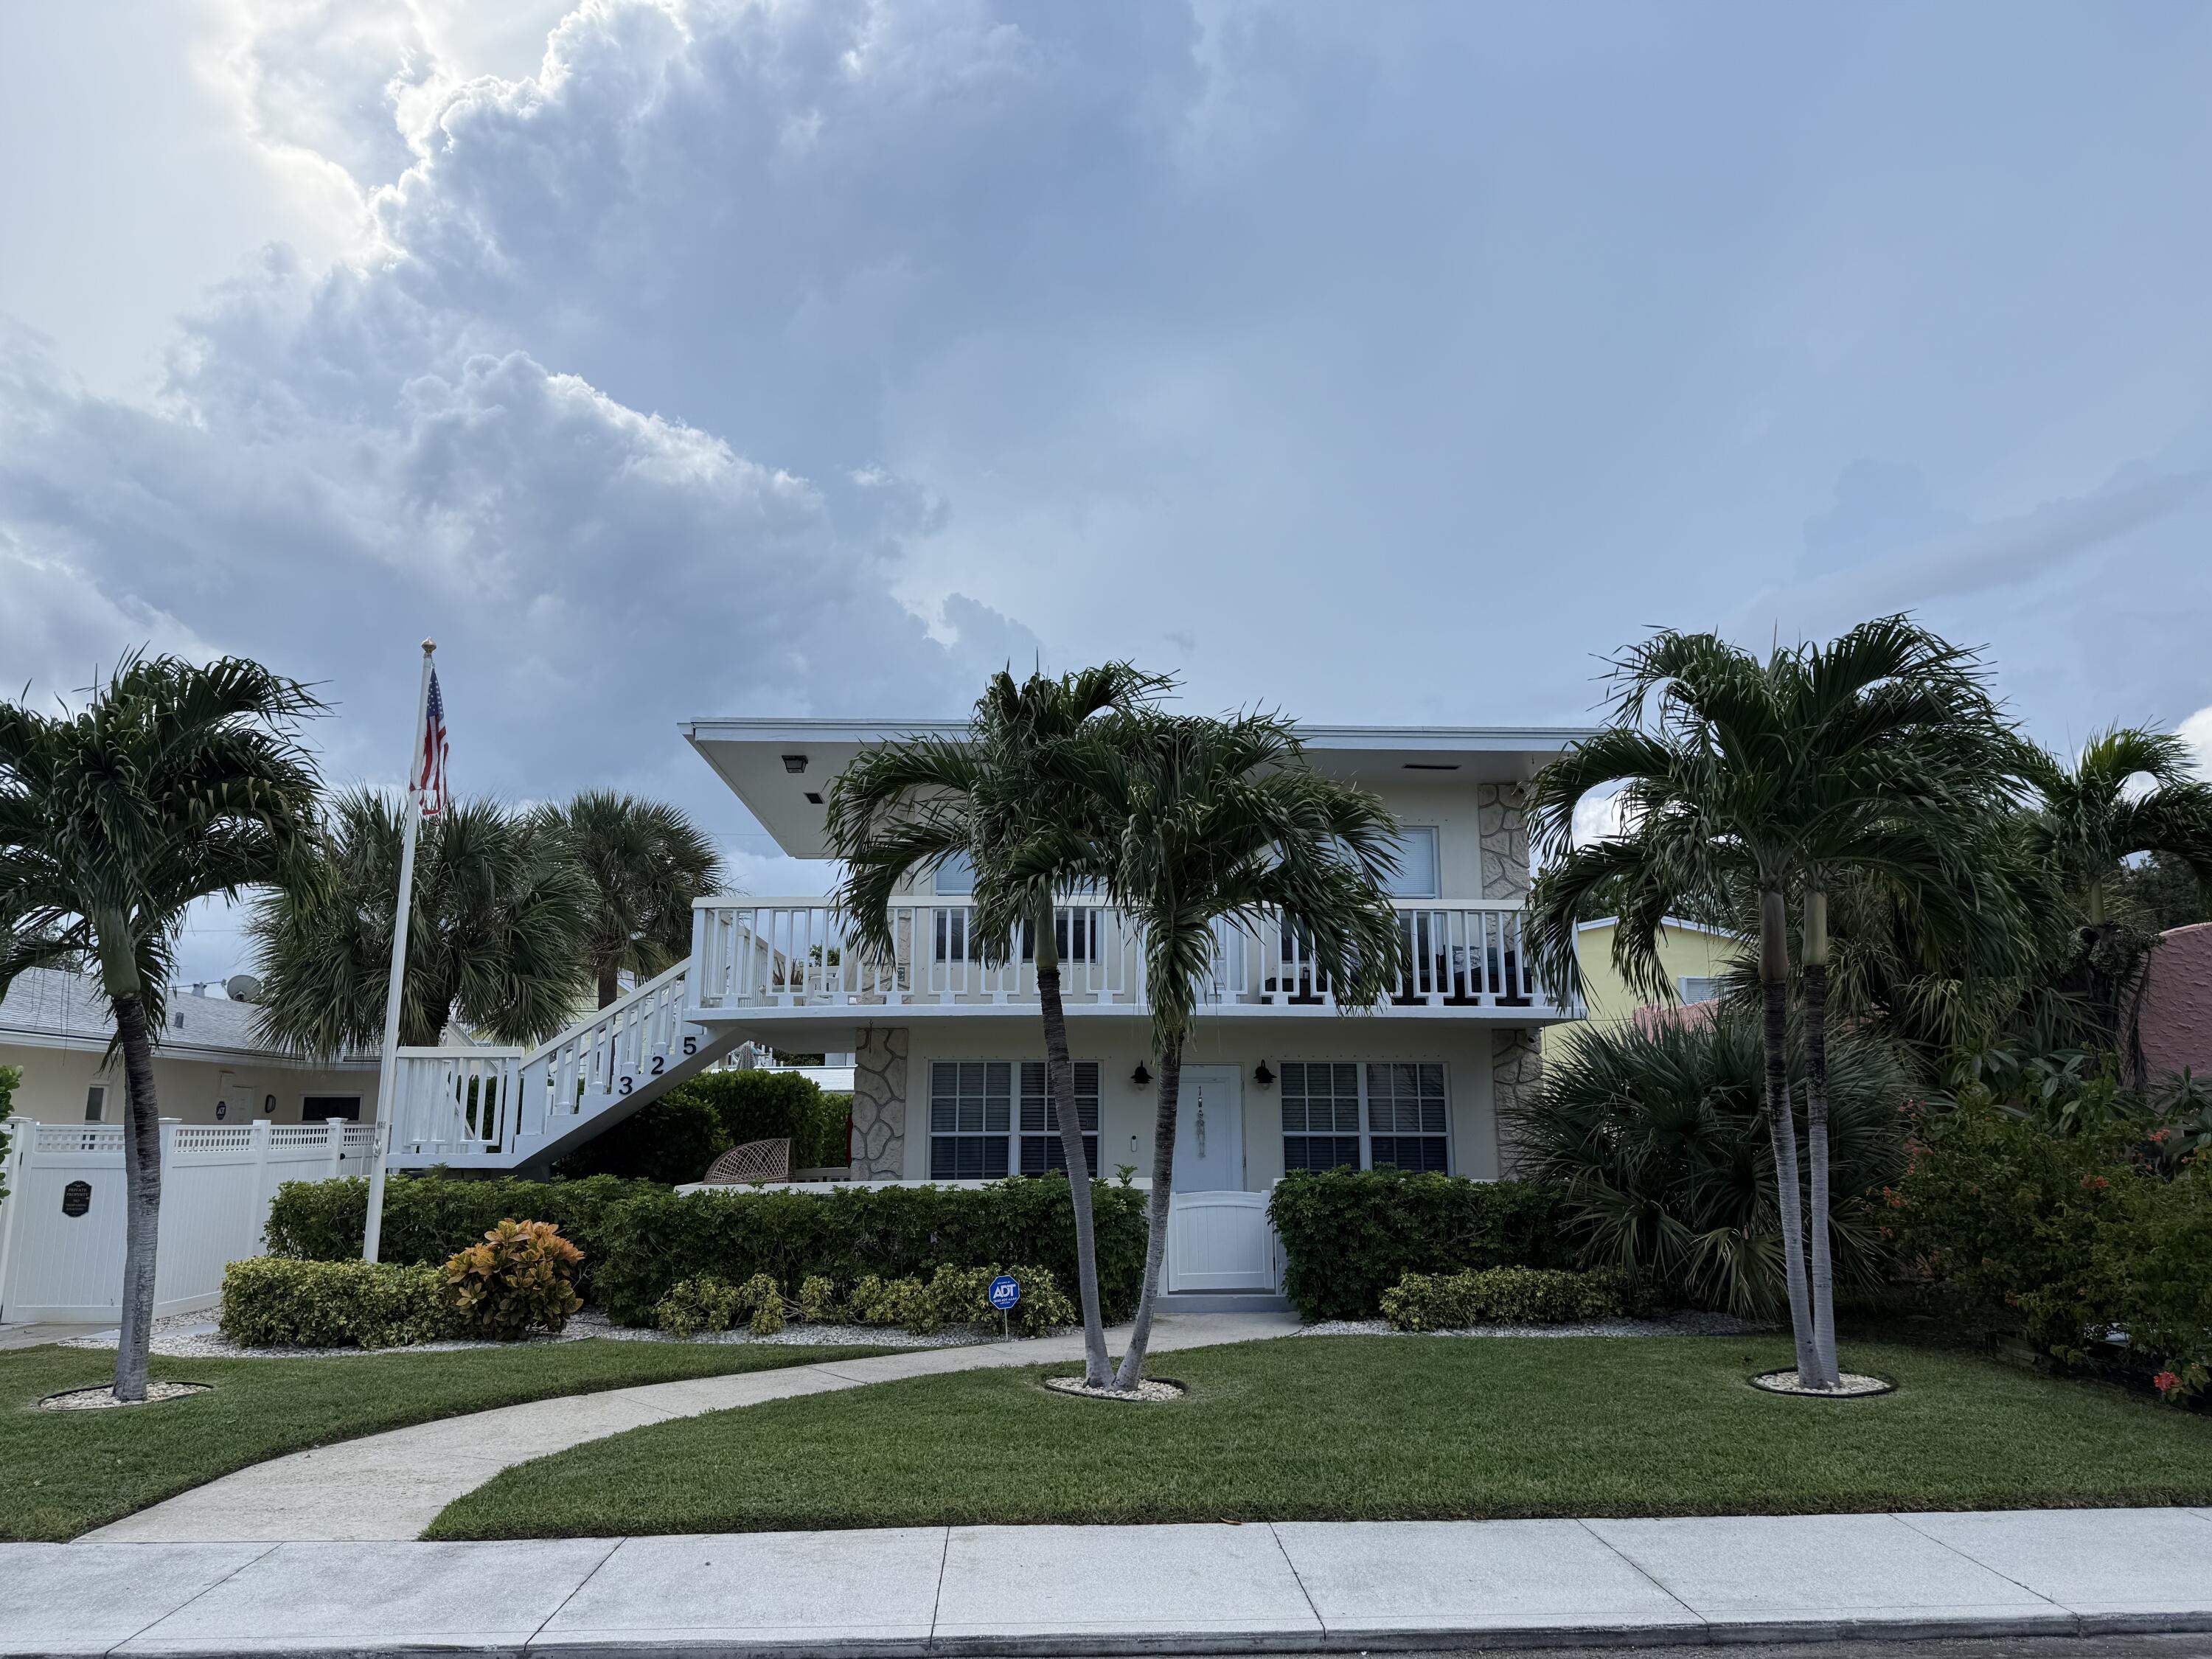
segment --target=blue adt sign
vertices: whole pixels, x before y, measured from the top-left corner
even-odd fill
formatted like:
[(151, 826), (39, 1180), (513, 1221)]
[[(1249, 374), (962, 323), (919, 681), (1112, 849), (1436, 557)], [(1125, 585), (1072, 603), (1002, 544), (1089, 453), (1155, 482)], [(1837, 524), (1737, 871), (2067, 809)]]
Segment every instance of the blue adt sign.
[(989, 1300), (994, 1309), (1002, 1312), (1009, 1310), (1018, 1304), (1020, 1298), (1020, 1290), (1018, 1281), (1011, 1276), (1001, 1275), (994, 1279), (989, 1287)]

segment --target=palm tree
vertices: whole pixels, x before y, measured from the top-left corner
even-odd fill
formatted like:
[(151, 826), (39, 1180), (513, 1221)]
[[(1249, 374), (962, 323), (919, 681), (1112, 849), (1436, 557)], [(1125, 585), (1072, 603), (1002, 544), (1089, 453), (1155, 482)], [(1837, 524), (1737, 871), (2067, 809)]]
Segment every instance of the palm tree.
[(1274, 714), (1246, 714), (1219, 720), (1142, 710), (1113, 719), (1104, 744), (1054, 757), (1071, 765), (1065, 786), (1095, 800), (1099, 821), (1115, 838), (1102, 885), (1143, 941), (1145, 985), (1159, 1066), (1146, 1274), (1133, 1331), (1113, 1386), (1125, 1391), (1139, 1382), (1158, 1299), (1171, 1203), (1181, 1068), (1192, 1020), (1215, 976), (1225, 932), (1298, 938), (1340, 1007), (1371, 1006), (1399, 979), (1405, 945), (1385, 884), (1396, 868), (1396, 822), (1372, 793), (1311, 769), (1291, 724)]
[(693, 901), (719, 890), (723, 877), (721, 860), (709, 839), (678, 807), (611, 791), (580, 792), (564, 807), (543, 808), (543, 816), (586, 878), (592, 893), (585, 948), (602, 1008), (616, 1000), (625, 969), (641, 981), (662, 972), (690, 954)]
[(242, 659), (223, 658), (203, 667), (171, 656), (126, 656), (82, 709), (49, 717), (15, 703), (0, 705), (0, 993), (27, 967), (65, 963), (92, 964), (111, 1003), (126, 1083), (126, 1255), (113, 1394), (124, 1402), (145, 1400), (161, 1194), (159, 1114), (151, 1058), (183, 916), (194, 902), (258, 884), (312, 881), (319, 778), (295, 736), (295, 724), (322, 707), (303, 687)]
[[(1978, 960), (2005, 957), (2024, 930), (1968, 856), (2009, 804), (2019, 748), (1987, 692), (1979, 659), (1898, 616), (1861, 624), (1830, 644), (1778, 649), (1762, 662), (1713, 635), (1659, 632), (1616, 664), (1615, 723), (1540, 774), (1530, 799), (1531, 834), (1550, 864), (1530, 895), (1532, 945), (1553, 984), (1574, 982), (1573, 923), (1601, 902), (1619, 913), (1614, 962), (1631, 982), (1657, 999), (1671, 994), (1656, 949), (1665, 915), (1745, 890), (1754, 896), (1768, 1117), (1799, 1376), (1814, 1389), (1835, 1386), (1831, 1243), (1825, 1223), (1805, 1236), (1796, 1129), (1785, 1069), (1790, 975), (1789, 900), (1801, 900), (1811, 1213), (1830, 1214), (1826, 1045), (1830, 887), (1847, 872), (1903, 895), (1916, 925)], [(1620, 784), (1628, 827), (1621, 836), (1579, 849), (1571, 846), (1572, 811), (1584, 796)]]
[(2093, 930), (2107, 926), (2107, 896), (2126, 859), (2153, 853), (2184, 866), (2206, 892), (2212, 892), (2212, 784), (2195, 778), (2192, 750), (2179, 735), (2114, 726), (2090, 738), (2070, 768), (2053, 756), (2036, 750), (2029, 758), (2027, 779), (2040, 803), (2030, 829), (2031, 844), (2076, 894), (2087, 924)]
[[(456, 1020), (507, 1042), (531, 1043), (551, 1036), (570, 1020), (587, 986), (583, 945), (592, 894), (554, 829), (535, 814), (508, 812), (488, 800), (462, 800), (421, 826), (400, 1018), (401, 1043), (430, 1048)], [(248, 927), (258, 948), (264, 992), (255, 1024), (263, 1038), (319, 1058), (381, 1042), (403, 827), (399, 803), (361, 788), (337, 800), (325, 841), (321, 879), (311, 887), (277, 890), (257, 903)]]
[(1025, 940), (1032, 950), (1045, 1038), (1047, 1073), (1072, 1192), (1088, 1382), (1103, 1387), (1109, 1373), (1097, 1285), (1091, 1180), (1063, 1006), (1054, 910), (1058, 898), (1101, 878), (1104, 854), (1092, 801), (1063, 781), (1085, 770), (1074, 757), (1099, 744), (1102, 715), (1139, 708), (1170, 688), (1170, 681), (1119, 661), (1054, 679), (1037, 673), (1019, 686), (1006, 671), (992, 677), (962, 738), (918, 737), (865, 750), (833, 783), (827, 808), (828, 842), (846, 869), (834, 902), (863, 947), (890, 961), (897, 949), (889, 905), (906, 882), (966, 858), (975, 873), (969, 945), (988, 962), (1005, 963)]

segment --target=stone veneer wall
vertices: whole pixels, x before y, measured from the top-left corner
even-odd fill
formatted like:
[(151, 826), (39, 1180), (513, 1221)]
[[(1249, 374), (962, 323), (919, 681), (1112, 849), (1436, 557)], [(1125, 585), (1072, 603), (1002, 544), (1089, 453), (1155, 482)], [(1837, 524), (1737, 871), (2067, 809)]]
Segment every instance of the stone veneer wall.
[(906, 1121), (909, 1030), (903, 1027), (868, 1027), (860, 1032), (854, 1055), (854, 1082), (851, 1104), (854, 1145), (852, 1174), (856, 1178), (898, 1179), (904, 1177), (903, 1141)]
[(1525, 818), (1525, 787), (1519, 783), (1477, 785), (1478, 825), (1480, 836), (1482, 896), (1486, 899), (1524, 899), (1529, 888), (1529, 861)]
[(1514, 1176), (1519, 1161), (1506, 1116), (1510, 1109), (1522, 1103), (1541, 1079), (1541, 1051), (1538, 1030), (1527, 1028), (1509, 1028), (1494, 1030), (1492, 1040), (1492, 1100), (1501, 1176)]

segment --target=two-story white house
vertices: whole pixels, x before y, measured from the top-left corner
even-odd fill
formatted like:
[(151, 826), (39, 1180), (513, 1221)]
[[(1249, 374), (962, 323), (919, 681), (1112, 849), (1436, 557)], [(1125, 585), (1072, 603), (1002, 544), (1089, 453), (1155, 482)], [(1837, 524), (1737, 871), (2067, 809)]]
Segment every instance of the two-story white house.
[[(1526, 781), (1581, 730), (1312, 726), (1301, 731), (1312, 764), (1375, 790), (1403, 824), (1402, 870), (1395, 888), (1410, 965), (1389, 1000), (1371, 1011), (1341, 1011), (1286, 930), (1221, 931), (1211, 992), (1185, 1055), (1169, 1288), (1183, 1295), (1273, 1290), (1264, 1195), (1285, 1170), (1387, 1164), (1490, 1178), (1503, 1171), (1498, 1110), (1534, 1080), (1543, 1027), (1571, 1017), (1536, 984), (1522, 937), (1529, 862), (1522, 808)], [(723, 896), (698, 904), (690, 958), (538, 1050), (404, 1050), (394, 1114), (393, 1164), (535, 1167), (744, 1042), (854, 1054), (852, 1176), (882, 1181), (986, 1180), (1059, 1168), (1062, 1151), (1046, 1091), (1033, 963), (983, 964), (969, 941), (970, 881), (951, 868), (896, 901), (890, 957), (862, 951), (821, 896)], [(1156, 1096), (1141, 951), (1130, 929), (1104, 901), (1072, 895), (1056, 924), (1079, 1095), (1096, 1170), (1150, 1172)], [(823, 859), (826, 794), (862, 748), (913, 732), (960, 733), (961, 723), (727, 719), (692, 721), (684, 736), (791, 857)]]

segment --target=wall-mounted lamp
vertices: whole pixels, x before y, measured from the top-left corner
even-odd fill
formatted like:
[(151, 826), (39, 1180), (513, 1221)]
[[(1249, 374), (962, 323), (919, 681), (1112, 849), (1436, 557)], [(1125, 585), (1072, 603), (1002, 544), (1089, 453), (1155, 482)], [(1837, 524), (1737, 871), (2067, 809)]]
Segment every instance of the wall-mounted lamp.
[(1152, 1076), (1145, 1062), (1140, 1060), (1131, 1075), (1131, 1082), (1134, 1086), (1141, 1088), (1149, 1086), (1152, 1082)]
[(793, 775), (803, 774), (807, 768), (808, 757), (805, 754), (784, 754), (781, 758), (787, 772)]
[(1255, 1083), (1261, 1088), (1271, 1087), (1276, 1080), (1275, 1073), (1272, 1071), (1263, 1059), (1255, 1067), (1253, 1075)]

